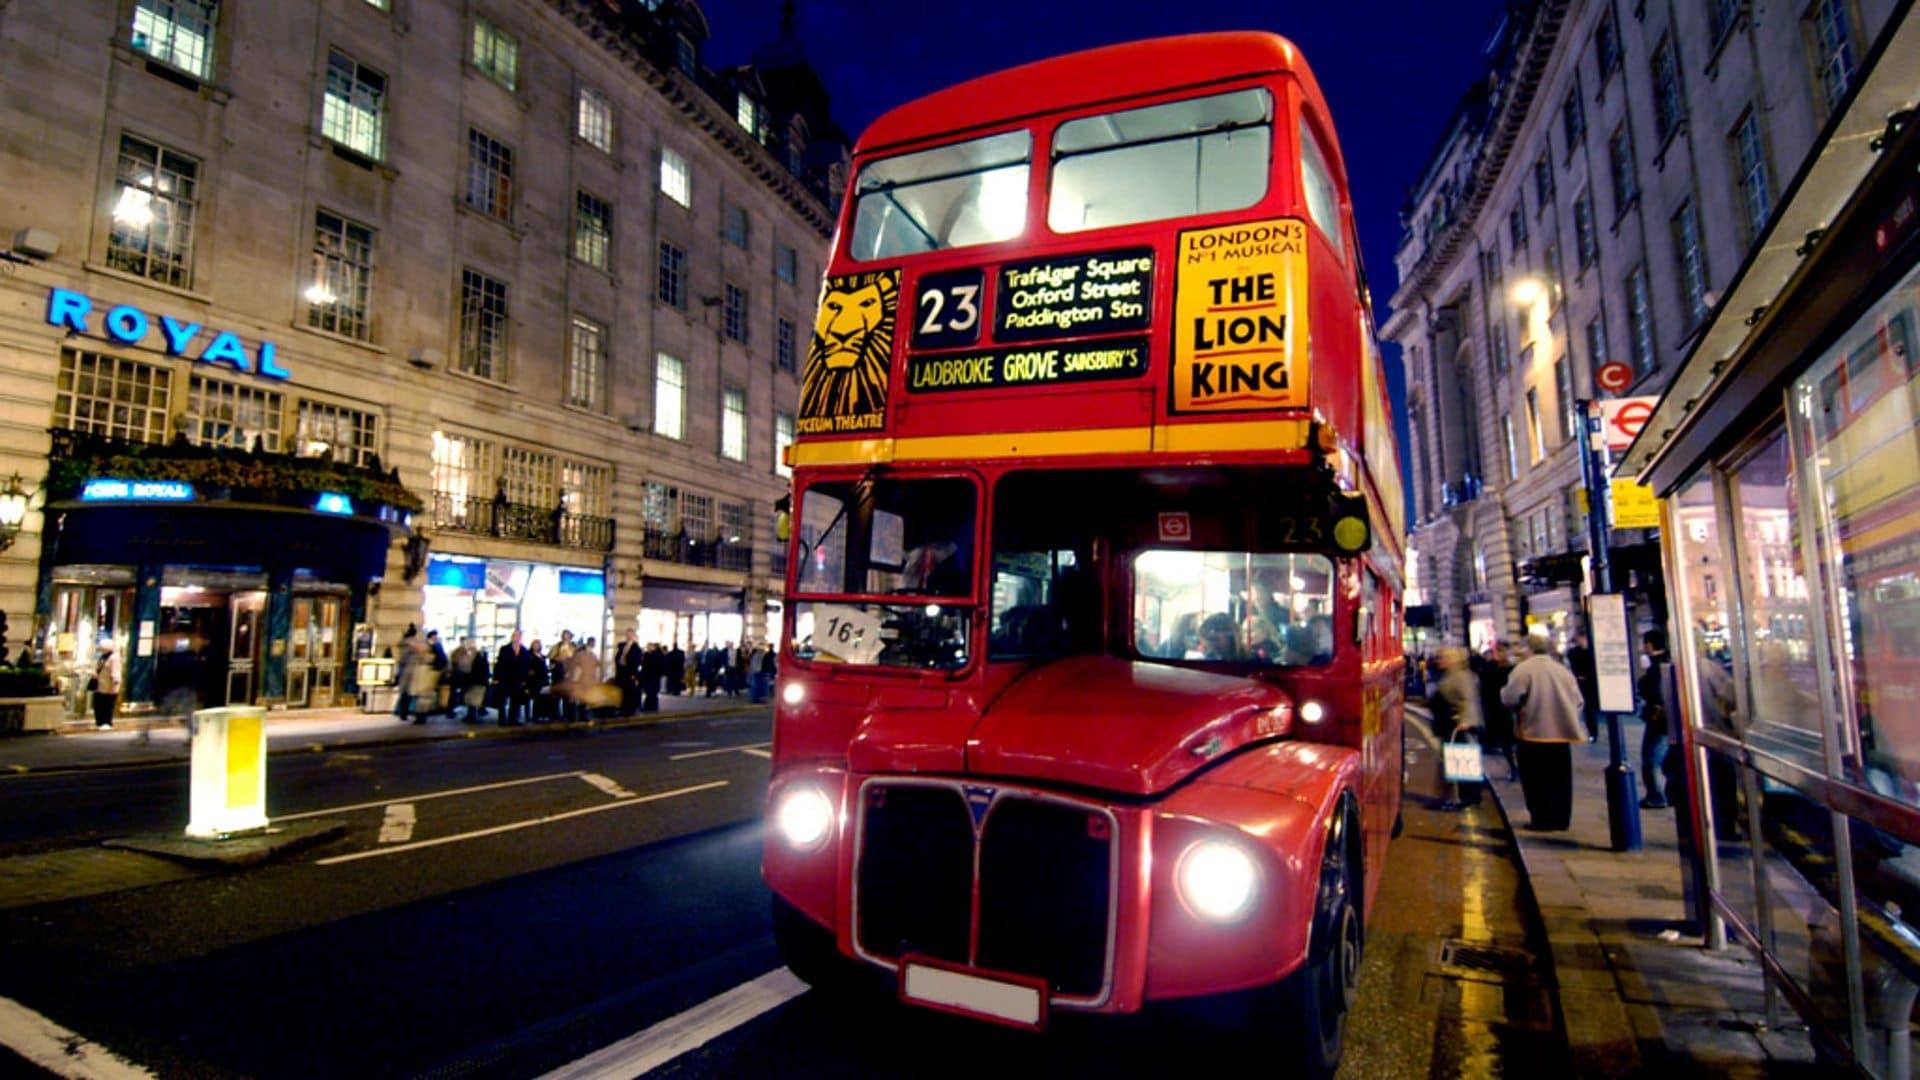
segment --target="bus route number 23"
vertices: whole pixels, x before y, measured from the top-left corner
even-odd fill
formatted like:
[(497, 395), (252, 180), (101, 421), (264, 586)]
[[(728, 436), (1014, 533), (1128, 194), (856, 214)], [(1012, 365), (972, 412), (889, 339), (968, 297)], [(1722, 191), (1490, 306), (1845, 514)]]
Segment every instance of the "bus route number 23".
[(945, 348), (971, 345), (978, 339), (981, 320), (980, 304), (984, 275), (979, 268), (928, 275), (920, 280), (916, 295), (916, 311), (912, 343), (915, 348)]

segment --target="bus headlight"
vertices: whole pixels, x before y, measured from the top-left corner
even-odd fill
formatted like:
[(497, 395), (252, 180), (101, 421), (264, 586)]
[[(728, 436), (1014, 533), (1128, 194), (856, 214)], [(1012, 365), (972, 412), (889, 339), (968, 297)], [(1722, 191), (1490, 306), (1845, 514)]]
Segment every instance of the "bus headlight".
[(828, 797), (817, 788), (810, 786), (799, 786), (784, 792), (777, 805), (774, 816), (777, 829), (788, 845), (796, 850), (807, 851), (819, 848), (827, 837), (833, 824), (834, 808)]
[(1180, 895), (1190, 909), (1209, 921), (1224, 923), (1238, 920), (1251, 908), (1257, 886), (1258, 870), (1251, 856), (1238, 845), (1223, 840), (1202, 840), (1186, 850), (1176, 869), (1175, 878)]
[(1324, 707), (1318, 702), (1310, 700), (1303, 703), (1300, 707), (1299, 713), (1302, 720), (1308, 724), (1318, 723), (1325, 715)]
[(781, 696), (784, 703), (790, 706), (797, 706), (805, 699), (805, 693), (803, 684), (797, 681), (789, 681), (782, 690)]

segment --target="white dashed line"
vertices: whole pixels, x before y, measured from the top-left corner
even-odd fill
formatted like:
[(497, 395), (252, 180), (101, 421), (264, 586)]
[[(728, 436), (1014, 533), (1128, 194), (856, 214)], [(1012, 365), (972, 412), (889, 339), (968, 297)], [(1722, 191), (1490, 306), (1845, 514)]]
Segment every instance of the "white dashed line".
[(0, 998), (0, 1043), (34, 1064), (58, 1076), (94, 1080), (130, 1080), (153, 1077), (153, 1073), (116, 1055), (106, 1048), (62, 1027), (45, 1016), (10, 999)]
[(634, 797), (634, 793), (610, 778), (596, 773), (581, 773), (580, 779), (614, 798), (623, 799)]
[(742, 747), (739, 752), (771, 760), (772, 755), (770, 750), (758, 747)]
[(379, 843), (401, 843), (411, 840), (417, 819), (414, 806), (409, 802), (388, 805), (378, 838)]
[(636, 797), (590, 807), (443, 837), (316, 860), (314, 865), (328, 866), (421, 849), (523, 829), (593, 814), (676, 797), (727, 786), (729, 782), (721, 780), (649, 795)]
[(619, 1080), (639, 1076), (705, 1044), (804, 993), (808, 987), (783, 966), (546, 1075), (542, 1080)]
[[(753, 753), (758, 750), (770, 747), (770, 741), (738, 746), (733, 746), (676, 754), (670, 756), (669, 760), (675, 761), (736, 752)], [(761, 756), (771, 757), (770, 753)]]
[[(506, 788), (516, 786), (573, 778), (581, 775), (580, 770), (566, 772), (415, 795), (402, 796), (413, 802), (425, 801)], [(393, 804), (394, 800), (390, 797), (381, 800), (313, 811), (274, 816), (272, 820), (278, 822), (318, 817), (369, 809), (381, 809)]]

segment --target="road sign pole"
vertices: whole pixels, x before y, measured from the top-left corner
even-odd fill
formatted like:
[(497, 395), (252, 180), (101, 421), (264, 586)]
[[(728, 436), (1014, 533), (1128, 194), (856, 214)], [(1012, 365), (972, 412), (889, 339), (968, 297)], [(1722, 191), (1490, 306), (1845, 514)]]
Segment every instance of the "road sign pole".
[[(1605, 512), (1606, 477), (1594, 453), (1594, 440), (1601, 432), (1600, 419), (1592, 401), (1584, 400), (1577, 402), (1578, 414), (1584, 418), (1586, 430), (1580, 449), (1583, 478), (1588, 494), (1587, 519), (1592, 575), (1590, 594), (1610, 594), (1612, 590)], [(1626, 760), (1623, 731), (1619, 712), (1605, 712), (1609, 741), (1609, 763), (1605, 774), (1612, 849), (1618, 851), (1638, 851), (1643, 845), (1638, 809), (1637, 777)], [(1592, 635), (1592, 620), (1589, 614), (1589, 639)]]

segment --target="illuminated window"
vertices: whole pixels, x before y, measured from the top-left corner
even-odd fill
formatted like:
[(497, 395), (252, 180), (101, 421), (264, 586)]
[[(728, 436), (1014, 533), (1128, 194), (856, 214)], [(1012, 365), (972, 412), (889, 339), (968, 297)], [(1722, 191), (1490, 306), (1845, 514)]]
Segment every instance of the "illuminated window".
[(196, 444), (250, 451), (256, 447), (266, 452), (281, 453), (284, 399), (280, 392), (194, 375), (190, 380), (186, 415), (188, 420), (187, 437)]
[(585, 409), (598, 409), (602, 407), (602, 387), (604, 383), (608, 348), (607, 328), (598, 322), (576, 315), (571, 320), (566, 404)]
[(332, 141), (376, 160), (384, 157), (384, 106), (387, 93), (387, 79), (383, 74), (358, 62), (338, 50), (332, 50), (329, 55), (322, 121), (322, 134)]
[(613, 153), (614, 120), (612, 103), (600, 92), (589, 87), (580, 87), (576, 104), (576, 136), (605, 153)]
[(501, 478), (507, 498), (510, 502), (545, 509), (555, 507), (559, 498), (556, 486), (556, 459), (552, 454), (523, 447), (507, 446), (503, 450)]
[(792, 470), (785, 462), (786, 449), (793, 445), (795, 436), (795, 419), (792, 413), (777, 411), (774, 417), (773, 467), (776, 474), (784, 477), (791, 476)]
[(373, 270), (374, 229), (323, 209), (316, 211), (312, 279), (303, 284), (303, 298), (308, 306), (308, 326), (361, 340), (370, 338), (370, 289)]
[(188, 286), (191, 279), (191, 252), (196, 220), (199, 163), (188, 156), (131, 135), (123, 135), (118, 156), (106, 262), (113, 268), (175, 286)]
[(518, 40), (483, 17), (474, 16), (471, 59), (474, 67), (488, 78), (509, 91), (517, 90), (518, 64)]
[(663, 147), (661, 153), (660, 189), (667, 196), (684, 207), (690, 207), (691, 203), (689, 167), (685, 159), (673, 150)]
[(765, 136), (763, 125), (764, 118), (763, 110), (757, 101), (748, 94), (739, 93), (737, 103), (736, 118), (741, 127), (754, 139), (759, 140)]
[(1019, 235), (1025, 228), (1031, 135), (1024, 130), (1002, 133), (934, 149), (910, 153), (869, 163), (862, 168), (855, 183), (854, 229), (850, 249), (855, 259), (868, 260), (1006, 240)]
[(721, 435), (721, 454), (730, 460), (743, 461), (746, 455), (746, 396), (744, 390), (729, 388), (723, 392), (723, 405)]
[(434, 499), (434, 521), (435, 525), (464, 526), (470, 521), (477, 525), (487, 520), (488, 510), (484, 508), (493, 496), (498, 472), (498, 446), (489, 441), (468, 436), (435, 431), (432, 435), (432, 467), (430, 481)]
[(1342, 231), (1339, 222), (1338, 191), (1319, 140), (1303, 117), (1300, 126), (1300, 138), (1305, 195), (1310, 215), (1322, 233), (1337, 253), (1343, 253)]
[(667, 438), (678, 439), (683, 437), (684, 423), (685, 375), (682, 360), (664, 353), (659, 353), (656, 362), (654, 431)]
[(217, 8), (216, 0), (136, 0), (133, 15), (131, 43), (133, 48), (198, 78), (205, 79), (211, 75)]
[(310, 400), (303, 400), (298, 404), (294, 451), (302, 456), (326, 458), (339, 463), (368, 467), (377, 451), (376, 436), (376, 418), (372, 413)]

